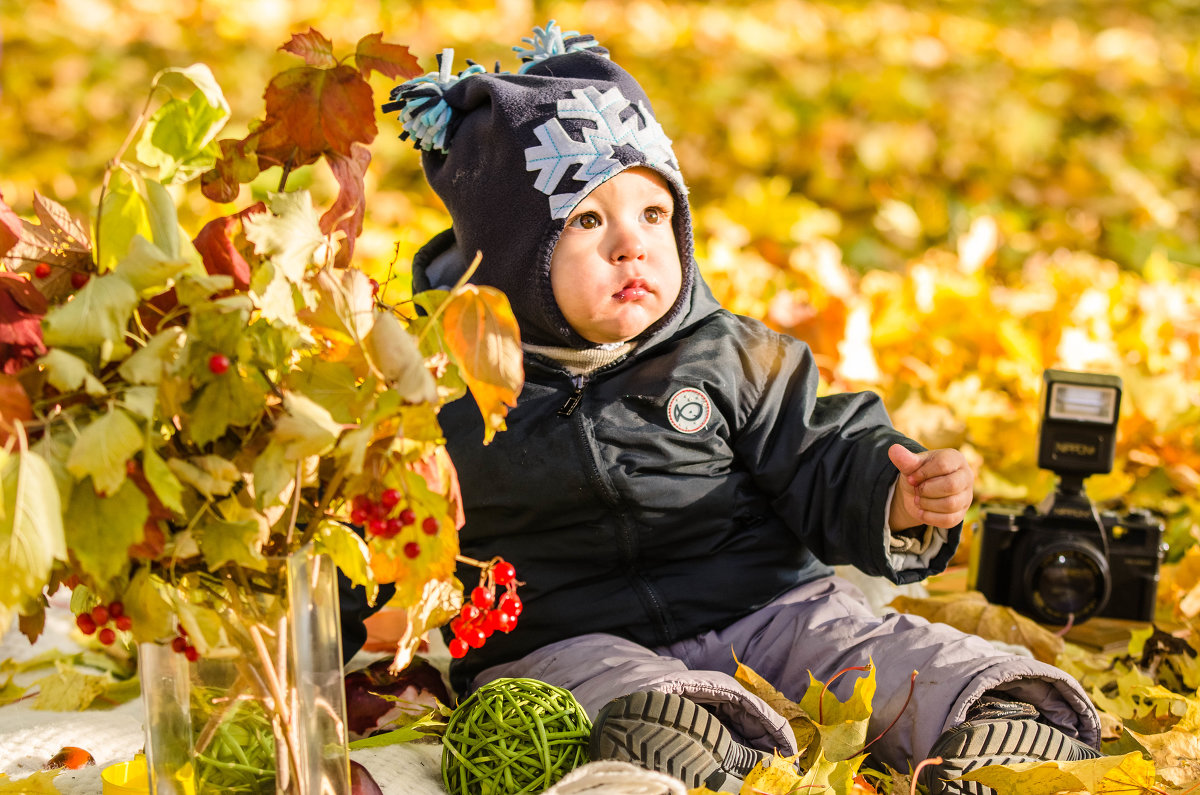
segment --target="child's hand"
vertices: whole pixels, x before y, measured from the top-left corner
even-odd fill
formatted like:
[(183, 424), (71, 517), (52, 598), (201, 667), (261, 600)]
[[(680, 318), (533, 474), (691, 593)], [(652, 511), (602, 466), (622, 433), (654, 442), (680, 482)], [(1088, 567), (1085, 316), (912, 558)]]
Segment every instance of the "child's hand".
[(962, 521), (973, 499), (973, 472), (965, 457), (960, 451), (952, 449), (937, 449), (915, 454), (899, 444), (894, 444), (888, 451), (889, 458), (901, 473), (897, 479), (889, 515), (890, 528), (900, 530), (919, 525), (931, 525), (943, 528), (953, 527)]

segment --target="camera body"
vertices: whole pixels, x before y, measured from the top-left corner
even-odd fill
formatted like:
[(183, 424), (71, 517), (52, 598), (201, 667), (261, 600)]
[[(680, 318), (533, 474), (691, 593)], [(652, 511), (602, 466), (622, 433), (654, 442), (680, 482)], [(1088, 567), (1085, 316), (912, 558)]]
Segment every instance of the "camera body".
[(1080, 623), (1094, 616), (1148, 621), (1153, 618), (1160, 567), (1165, 551), (1162, 522), (1142, 508), (1122, 513), (1096, 510), (1082, 488), (1087, 475), (1111, 471), (1121, 390), (1120, 379), (1112, 375), (1045, 370), (1038, 449), (1040, 466), (1060, 476), (1055, 490), (1041, 506), (986, 506), (971, 557), (972, 586), (995, 604), (1007, 605), (1044, 624)]

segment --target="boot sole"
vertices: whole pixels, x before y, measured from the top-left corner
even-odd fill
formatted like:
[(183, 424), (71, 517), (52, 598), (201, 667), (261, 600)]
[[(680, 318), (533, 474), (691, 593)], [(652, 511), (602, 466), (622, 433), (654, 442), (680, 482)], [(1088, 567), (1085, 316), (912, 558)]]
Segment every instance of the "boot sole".
[(690, 788), (705, 786), (713, 790), (739, 788), (745, 775), (758, 763), (771, 756), (736, 742), (725, 728), (706, 710), (687, 699), (677, 695), (646, 690), (613, 700), (602, 709), (596, 719), (589, 743), (589, 752), (592, 759), (611, 759), (630, 762), (679, 778)]
[(923, 771), (924, 782), (932, 795), (993, 795), (994, 790), (978, 782), (966, 781), (945, 781), (986, 765), (1003, 765), (1050, 760), (1073, 761), (1099, 757), (1097, 752), (1050, 726), (1029, 720), (1001, 720), (963, 724), (949, 731), (931, 752), (930, 756), (941, 756), (945, 761), (941, 764)]

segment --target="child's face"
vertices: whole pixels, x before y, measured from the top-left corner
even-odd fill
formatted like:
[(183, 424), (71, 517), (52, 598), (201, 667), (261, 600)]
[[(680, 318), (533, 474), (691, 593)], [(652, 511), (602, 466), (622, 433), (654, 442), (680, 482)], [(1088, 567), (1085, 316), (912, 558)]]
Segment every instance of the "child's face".
[(579, 335), (594, 343), (622, 342), (633, 338), (664, 316), (673, 306), (681, 288), (682, 270), (672, 224), (674, 198), (664, 179), (653, 170), (638, 167), (624, 171), (597, 187), (575, 207), (553, 252), (551, 262), (551, 283), (555, 301), (566, 319)]

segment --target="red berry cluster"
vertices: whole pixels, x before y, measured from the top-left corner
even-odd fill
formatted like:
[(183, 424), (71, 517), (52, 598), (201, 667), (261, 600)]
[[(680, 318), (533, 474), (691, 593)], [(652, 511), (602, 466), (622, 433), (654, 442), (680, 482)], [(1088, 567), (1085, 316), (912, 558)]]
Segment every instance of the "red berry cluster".
[[(410, 506), (399, 508), (404, 499), (403, 494), (398, 489), (390, 488), (383, 491), (377, 500), (365, 494), (356, 495), (352, 501), (351, 522), (366, 528), (366, 532), (372, 536), (387, 539), (394, 538), (407, 527), (415, 524), (418, 516)], [(424, 535), (433, 536), (437, 534), (440, 526), (438, 520), (431, 515), (423, 519), (420, 526)], [(420, 553), (420, 545), (415, 540), (404, 544), (403, 551), (407, 558), (416, 558)]]
[[(132, 620), (124, 612), (123, 602), (113, 601), (107, 605), (101, 604), (94, 607), (91, 611), (79, 614), (76, 618), (76, 624), (80, 631), (87, 635), (95, 634), (101, 644), (110, 645), (116, 641), (116, 630), (127, 631), (132, 627)], [(107, 626), (111, 622), (113, 627)]]
[(199, 652), (191, 643), (188, 639), (188, 634), (182, 625), (177, 625), (177, 629), (178, 635), (172, 639), (171, 646), (172, 650), (185, 656), (189, 662), (195, 662), (199, 657)]
[[(517, 586), (523, 584), (517, 581), (514, 565), (500, 558), (495, 558), (481, 573), (480, 584), (471, 591), (469, 599), (462, 607), (459, 614), (449, 624), (454, 637), (448, 644), (450, 655), (456, 659), (463, 657), (470, 648), (480, 648), (495, 631), (510, 632), (516, 625), (523, 608), (522, 601), (516, 592)], [(504, 586), (505, 591), (496, 598), (496, 586)]]

